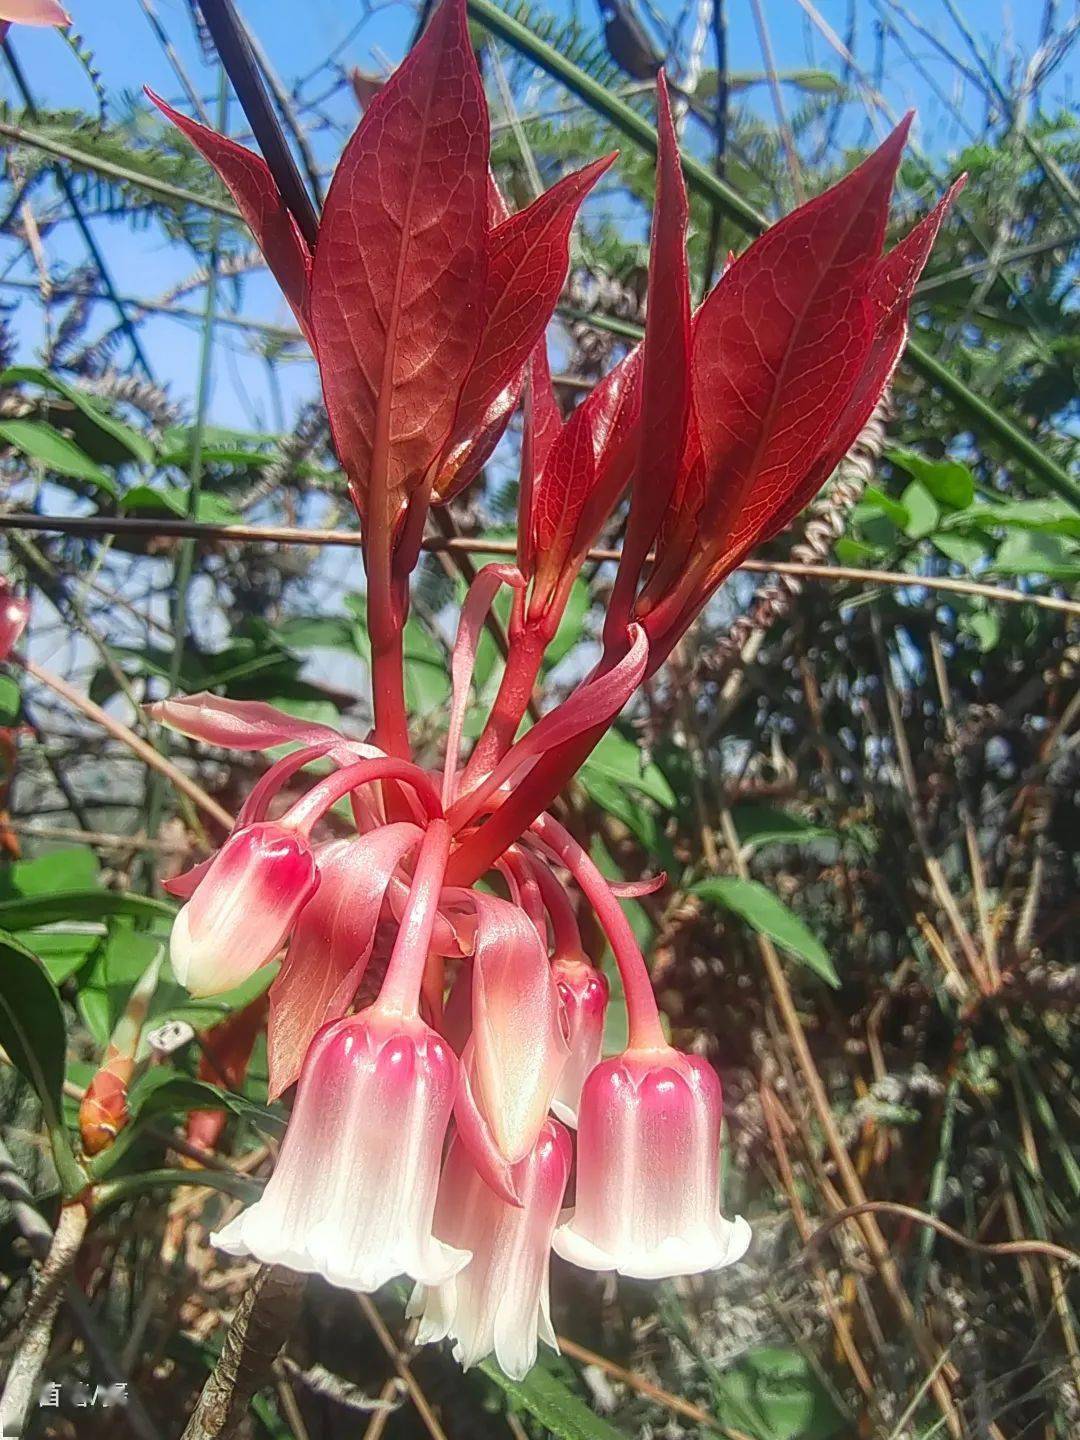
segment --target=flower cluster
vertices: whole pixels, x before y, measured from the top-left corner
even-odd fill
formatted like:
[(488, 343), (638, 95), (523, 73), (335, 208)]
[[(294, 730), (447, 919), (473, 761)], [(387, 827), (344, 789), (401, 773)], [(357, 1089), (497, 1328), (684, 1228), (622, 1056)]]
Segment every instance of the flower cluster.
[[(215, 1236), (220, 1247), (368, 1292), (398, 1274), (412, 1277), (422, 1340), (449, 1338), (466, 1366), (492, 1352), (509, 1375), (522, 1377), (552, 1334), (547, 1291), (551, 1250), (578, 1266), (647, 1278), (698, 1273), (738, 1261), (751, 1239), (746, 1221), (724, 1219), (717, 1204), (722, 1095), (714, 1069), (666, 1042), (645, 962), (619, 900), (649, 887), (613, 886), (547, 808), (588, 752), (751, 546), (783, 528), (826, 479), (869, 416), (904, 346), (907, 305), (949, 197), (883, 258), (883, 229), (907, 125), (836, 186), (780, 222), (733, 262), (696, 313), (691, 309), (686, 256), (687, 203), (664, 77), (658, 77), (659, 152), (646, 337), (564, 421), (553, 396), (543, 337), (566, 275), (570, 228), (581, 202), (613, 157), (566, 177), (522, 212), (510, 215), (488, 170), (488, 115), (461, 0), (444, 0), (418, 45), (374, 100), (341, 158), (315, 235), (301, 227), (261, 158), (170, 110), (230, 188), (317, 355), (335, 443), (363, 526), (375, 722), (369, 744), (256, 704), (203, 695), (155, 703), (154, 717), (196, 740), (245, 751), (292, 746), (257, 782), (220, 851), (170, 887), (186, 900), (172, 931), (172, 968), (196, 995), (223, 992), (284, 952), (268, 997), (271, 1094), (297, 1089), (282, 1152), (262, 1198)], [(477, 474), (519, 407), (524, 412), (517, 561), (479, 572), (460, 611), (444, 763), (433, 773), (412, 758), (401, 674), (409, 584), (431, 505), (445, 503)], [(589, 547), (628, 494), (625, 542), (596, 668), (565, 699), (522, 729), (541, 665)], [(490, 715), (466, 758), (460, 753), (478, 638), (501, 587), (512, 595), (508, 658)], [(577, 922), (582, 902), (600, 923), (619, 974), (629, 1022), (625, 1050), (601, 1059), (609, 985), (586, 954)], [(320, 822), (346, 798), (352, 832)]]

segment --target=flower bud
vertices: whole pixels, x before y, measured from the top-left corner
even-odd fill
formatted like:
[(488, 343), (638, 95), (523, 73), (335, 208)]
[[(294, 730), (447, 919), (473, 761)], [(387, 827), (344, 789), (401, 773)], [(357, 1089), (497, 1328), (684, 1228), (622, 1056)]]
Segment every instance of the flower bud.
[(304, 838), (276, 823), (257, 823), (242, 828), (229, 837), (174, 922), (170, 942), (170, 958), (176, 979), (197, 997), (218, 994), (235, 987), (276, 955), (320, 881), (310, 846)]
[(552, 1110), (566, 1124), (576, 1128), (581, 1092), (587, 1076), (599, 1062), (602, 1048), (605, 1018), (610, 990), (606, 977), (585, 960), (558, 956), (552, 962), (552, 972), (560, 997), (563, 1028), (570, 1050), (552, 1102)]
[(453, 1142), (444, 1168), (435, 1215), (435, 1232), (453, 1245), (472, 1251), (472, 1259), (463, 1271), (436, 1288), (417, 1287), (408, 1311), (422, 1316), (417, 1339), (422, 1343), (453, 1337), (455, 1358), (467, 1369), (494, 1351), (500, 1367), (510, 1378), (521, 1381), (535, 1362), (538, 1338), (558, 1349), (550, 1318), (549, 1293), (550, 1247), (572, 1161), (572, 1146), (568, 1133), (555, 1120), (547, 1119), (531, 1152), (514, 1169), (521, 1207), (508, 1205), (483, 1182), (460, 1138)]
[(260, 1200), (211, 1238), (225, 1252), (324, 1276), (332, 1285), (369, 1293), (403, 1272), (424, 1285), (441, 1286), (469, 1262), (469, 1252), (438, 1241), (431, 1232), (443, 1142), (453, 1103), (457, 1063), (447, 1043), (419, 1020), (387, 1015), (374, 1007), (325, 1027), (314, 1040), (304, 1064), (293, 1113), (275, 1169)]
[(750, 1228), (741, 1217), (728, 1222), (718, 1209), (718, 1171), (722, 1101), (719, 1080), (706, 1061), (669, 1049), (629, 1051), (596, 1067), (583, 1085), (579, 1115), (576, 1206), (571, 1220), (556, 1231), (552, 1245), (560, 1256), (589, 1270), (614, 1270), (631, 1277), (654, 1279), (698, 1273), (730, 1264), (742, 1257), (750, 1241)]

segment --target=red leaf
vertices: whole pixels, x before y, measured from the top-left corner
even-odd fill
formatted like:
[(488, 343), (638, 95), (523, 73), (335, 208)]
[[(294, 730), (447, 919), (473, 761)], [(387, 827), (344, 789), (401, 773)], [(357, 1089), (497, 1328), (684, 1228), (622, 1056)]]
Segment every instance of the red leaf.
[(284, 204), (271, 171), (262, 157), (175, 110), (147, 87), (145, 93), (164, 115), (176, 125), (202, 154), (228, 188), (305, 333), (311, 340), (308, 312), (312, 257), (292, 215)]
[(690, 401), (690, 296), (686, 241), (688, 203), (664, 71), (658, 77), (659, 148), (656, 198), (650, 248), (646, 332), (642, 350), (642, 411), (632, 499), (619, 570), (606, 627), (615, 643), (622, 643), (638, 578), (675, 490), (683, 456)]
[(640, 348), (636, 348), (609, 372), (572, 414), (552, 444), (532, 497), (532, 547), (535, 558), (535, 574), (529, 614), (541, 613), (569, 584), (627, 483), (635, 449), (640, 397)]
[(892, 185), (909, 124), (906, 119), (874, 154), (843, 180), (772, 227), (731, 266), (696, 317), (693, 342), (694, 395), (710, 489), (700, 516), (698, 531), (718, 537), (752, 532), (764, 514), (779, 507), (825, 439), (857, 380), (872, 339), (872, 315), (867, 296), (869, 277), (880, 256)]
[[(477, 354), (462, 391), (450, 451), (435, 488), (439, 500), (446, 503), (476, 476), (502, 433), (519, 396), (529, 356), (542, 337), (564, 283), (569, 261), (569, 233), (585, 195), (616, 157), (612, 154), (563, 178), (524, 210), (512, 215), (489, 232), (487, 246), (488, 264), (484, 303), (484, 325)], [(472, 440), (478, 433), (483, 439), (482, 454)]]
[(532, 507), (532, 547), (536, 564), (534, 593), (553, 594), (557, 587), (565, 562), (571, 551), (578, 520), (595, 478), (595, 455), (592, 422), (593, 409), (586, 400), (572, 415), (555, 440), (534, 492)]
[(370, 956), (383, 900), (395, 868), (422, 837), (419, 828), (405, 823), (387, 825), (362, 837), (330, 841), (316, 853), (321, 885), (301, 914), (280, 971), (270, 989), (270, 1017), (268, 1033), (269, 1093), (273, 1100), (298, 1078), (308, 1046), (320, 1026), (342, 1016), (352, 1001)]
[(871, 279), (870, 294), (874, 325), (872, 346), (842, 413), (834, 423), (824, 451), (790, 499), (749, 542), (752, 546), (781, 532), (818, 491), (854, 443), (891, 378), (906, 343), (908, 305), (949, 208), (967, 181), (962, 175), (936, 205), (878, 264)]
[(545, 336), (540, 338), (527, 365), (527, 379), (523, 403), (523, 419), (518, 506), (518, 568), (527, 579), (531, 578), (534, 562), (534, 498), (536, 481), (563, 427), (563, 419), (553, 390)]
[(372, 543), (385, 551), (410, 496), (425, 484), (449, 437), (461, 388), (476, 353), (480, 330), (488, 204), (488, 125), (485, 98), (466, 26), (464, 0), (444, 0), (418, 44), (372, 103), (342, 155), (327, 197), (313, 269), (311, 308), (325, 396), (335, 442), (361, 516), (372, 529)]

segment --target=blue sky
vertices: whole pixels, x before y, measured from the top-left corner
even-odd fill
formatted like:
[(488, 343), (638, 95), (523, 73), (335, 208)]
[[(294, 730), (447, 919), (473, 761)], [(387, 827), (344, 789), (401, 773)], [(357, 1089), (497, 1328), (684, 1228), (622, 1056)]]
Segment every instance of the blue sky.
[[(359, 4), (337, 0), (248, 0), (242, 8), (287, 84), (315, 69), (333, 49), (342, 63), (376, 70), (400, 57), (413, 27), (415, 13), (407, 3), (385, 5), (370, 14)], [(975, 128), (982, 122), (984, 103), (978, 92), (937, 54), (931, 42), (900, 20), (914, 58), (910, 61), (893, 50), (880, 89), (896, 113), (914, 105), (919, 109), (918, 144), (942, 162), (965, 137), (933, 91), (937, 85)], [(174, 99), (180, 87), (137, 0), (69, 0), (77, 24), (88, 40), (108, 89), (118, 102), (147, 83)], [(154, 228), (133, 231), (122, 223), (99, 220), (93, 224), (123, 295), (155, 297), (194, 268), (192, 258)], [(220, 328), (210, 415), (221, 424), (272, 426), (275, 401), (263, 361), (252, 354), (244, 332)], [(56, 35), (17, 29), (14, 44), (41, 104), (93, 106), (93, 95), (78, 66)], [(1009, 56), (1029, 55), (1036, 44), (1042, 6), (1028, 4), (1017, 11), (1000, 0), (961, 0), (964, 15), (978, 46), (993, 63), (1004, 68)], [(771, 0), (764, 6), (778, 70), (804, 67), (837, 70), (842, 63), (795, 0)], [(155, 371), (182, 401), (194, 395), (198, 363), (198, 326), (163, 317), (146, 323), (145, 341)], [(151, 0), (199, 90), (209, 98), (216, 82), (193, 34), (186, 0)], [(728, 0), (730, 63), (732, 71), (761, 70), (761, 53), (750, 0)], [(904, 0), (899, 7), (973, 64), (942, 0)], [(292, 318), (268, 278), (253, 278), (243, 284), (242, 314), (289, 325)], [(857, 56), (869, 75), (875, 72), (875, 25), (880, 13), (898, 14), (896, 0), (858, 0)], [(51, 265), (77, 265), (83, 257), (81, 242), (69, 224), (51, 231), (45, 247)], [(314, 379), (308, 362), (297, 360), (283, 374), (286, 411), (312, 390)], [(17, 329), (28, 352), (40, 341), (41, 312), (36, 295), (22, 295)], [(866, 141), (868, 126), (862, 106), (849, 106), (839, 138), (853, 144)], [(824, 21), (841, 35), (848, 30), (848, 0), (823, 0), (817, 8)], [(32, 280), (34, 271), (25, 260), (11, 268), (16, 242), (0, 245), (1, 273)], [(341, 143), (340, 134), (329, 131), (316, 139), (320, 161), (329, 165)], [(1046, 98), (1075, 99), (1075, 77), (1059, 72)], [(352, 121), (351, 98), (340, 94), (329, 107), (341, 126)], [(738, 99), (769, 112), (769, 92), (761, 85)], [(674, 25), (683, 9), (673, 0), (658, 0), (657, 11)], [(580, 0), (579, 15), (591, 24), (596, 18), (595, 0)], [(15, 99), (8, 75), (2, 79), (4, 98)], [(106, 307), (98, 307), (97, 321), (103, 328), (110, 318)], [(567, 0), (555, 0), (551, 8), (568, 14)], [(203, 298), (196, 292), (187, 303), (199, 309)], [(234, 104), (231, 122), (243, 123)]]

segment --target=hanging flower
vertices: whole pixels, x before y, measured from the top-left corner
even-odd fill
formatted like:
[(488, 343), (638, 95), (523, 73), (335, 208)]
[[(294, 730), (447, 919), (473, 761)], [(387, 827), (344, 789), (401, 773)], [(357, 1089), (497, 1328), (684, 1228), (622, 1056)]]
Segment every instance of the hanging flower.
[(546, 1120), (530, 1153), (516, 1170), (519, 1203), (512, 1206), (495, 1194), (480, 1176), (460, 1139), (452, 1144), (444, 1167), (435, 1216), (435, 1233), (455, 1246), (473, 1252), (469, 1265), (439, 1287), (417, 1287), (408, 1311), (421, 1317), (417, 1338), (420, 1344), (452, 1337), (454, 1357), (467, 1369), (493, 1352), (505, 1374), (522, 1380), (535, 1362), (538, 1338), (558, 1349), (550, 1318), (549, 1267), (552, 1234), (557, 1221), (572, 1161), (572, 1146), (567, 1132), (555, 1120)]
[(740, 1259), (750, 1243), (750, 1228), (741, 1217), (727, 1222), (718, 1209), (721, 1088), (714, 1071), (704, 1060), (668, 1048), (628, 1052), (595, 1068), (584, 1084), (578, 1120), (578, 1154), (575, 1208), (572, 1219), (555, 1233), (554, 1248), (562, 1257), (589, 1270), (615, 1270), (624, 1275), (647, 1279), (693, 1274), (726, 1266)]

